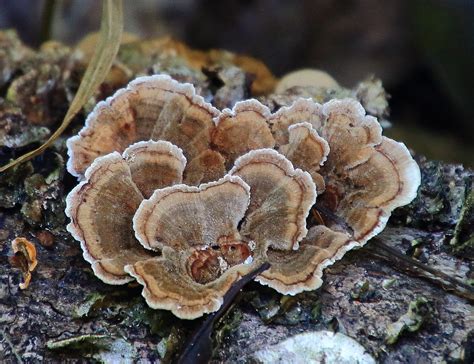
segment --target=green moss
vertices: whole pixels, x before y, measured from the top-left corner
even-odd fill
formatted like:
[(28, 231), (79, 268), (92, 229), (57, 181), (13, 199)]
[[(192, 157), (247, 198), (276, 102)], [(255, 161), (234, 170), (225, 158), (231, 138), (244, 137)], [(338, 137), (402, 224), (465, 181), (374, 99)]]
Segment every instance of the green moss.
[(168, 311), (162, 310), (156, 310), (152, 309), (143, 303), (143, 301), (139, 296), (131, 302), (132, 303), (122, 310), (126, 316), (124, 323), (129, 326), (136, 326), (147, 325), (152, 335), (157, 335), (161, 337), (167, 337), (173, 329), (173, 327), (179, 324), (179, 320)]
[(351, 293), (351, 297), (355, 300), (364, 300), (368, 295), (371, 288), (368, 280), (366, 280), (366, 281), (358, 283)]
[(72, 351), (78, 352), (83, 357), (96, 360), (102, 363), (132, 363), (136, 358), (137, 353), (132, 344), (121, 338), (113, 338), (107, 335), (83, 335), (61, 340), (51, 340), (46, 343), (46, 347), (51, 350)]
[(463, 255), (473, 257), (474, 253), (474, 190), (471, 186), (467, 194), (460, 216), (459, 220), (455, 228), (454, 235), (450, 242), (450, 244), (453, 248), (454, 253)]
[(86, 298), (86, 300), (75, 308), (72, 315), (74, 318), (78, 318), (87, 317), (89, 316), (94, 307), (103, 302), (106, 296), (100, 293), (90, 293)]
[(383, 289), (387, 290), (391, 288), (397, 281), (397, 279), (396, 278), (393, 278), (389, 279), (384, 279), (382, 283), (382, 285)]
[(234, 307), (223, 319), (221, 319), (219, 323), (215, 326), (213, 335), (214, 343), (214, 348), (218, 348), (224, 341), (226, 337), (236, 330), (239, 326), (242, 320), (243, 316), (242, 311)]
[(311, 314), (311, 320), (315, 322), (317, 322), (321, 319), (322, 315), (322, 304), (320, 300), (317, 300), (312, 307), (310, 312)]
[(410, 303), (407, 313), (401, 316), (398, 320), (387, 327), (386, 337), (385, 340), (387, 344), (392, 345), (396, 343), (404, 332), (414, 332), (418, 331), (426, 320), (430, 317), (432, 310), (431, 306), (428, 300), (424, 297), (420, 297)]

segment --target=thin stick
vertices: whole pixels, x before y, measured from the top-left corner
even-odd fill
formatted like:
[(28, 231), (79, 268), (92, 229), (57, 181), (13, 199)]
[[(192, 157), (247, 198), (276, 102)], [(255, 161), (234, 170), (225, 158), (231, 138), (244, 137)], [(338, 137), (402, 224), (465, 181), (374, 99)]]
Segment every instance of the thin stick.
[(375, 238), (371, 240), (372, 245), (374, 245), (381, 250), (386, 254), (385, 259), (390, 260), (390, 258), (394, 257), (400, 261), (402, 261), (408, 265), (408, 267), (413, 266), (421, 270), (429, 273), (436, 277), (444, 280), (450, 283), (455, 287), (462, 288), (467, 292), (461, 292), (464, 297), (474, 301), (474, 288), (462, 281), (445, 273), (431, 267), (416, 260), (411, 257), (404, 255), (395, 249), (387, 245), (378, 238)]
[[(384, 252), (386, 255), (378, 253), (389, 262), (393, 262), (393, 258), (403, 262), (408, 269), (412, 269), (413, 266), (422, 271), (427, 272), (438, 278), (443, 279), (452, 284), (454, 290), (457, 290), (459, 295), (470, 300), (474, 300), (474, 288), (460, 280), (420, 262), (412, 258), (402, 254), (395, 249), (387, 245), (378, 238), (372, 238), (371, 243)], [(347, 223), (341, 218), (328, 209), (321, 207), (316, 207), (316, 210), (331, 220), (344, 227), (348, 227)], [(368, 248), (372, 247), (369, 243)], [(464, 289), (465, 291), (461, 290), (460, 288)]]
[(243, 277), (235, 283), (234, 283), (230, 289), (224, 296), (224, 301), (220, 309), (216, 312), (209, 314), (194, 332), (188, 341), (183, 352), (178, 360), (178, 364), (188, 364), (207, 363), (210, 359), (212, 354), (211, 335), (214, 325), (228, 310), (233, 303), (236, 296), (246, 284), (253, 280), (257, 275), (270, 268), (270, 264), (266, 262), (262, 264), (262, 265)]

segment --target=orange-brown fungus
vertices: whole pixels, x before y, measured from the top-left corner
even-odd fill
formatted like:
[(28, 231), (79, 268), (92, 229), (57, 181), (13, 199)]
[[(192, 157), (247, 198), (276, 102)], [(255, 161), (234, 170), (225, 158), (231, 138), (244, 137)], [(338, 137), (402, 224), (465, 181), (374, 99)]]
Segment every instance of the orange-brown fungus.
[(207, 283), (216, 279), (227, 269), (235, 265), (244, 263), (252, 254), (250, 249), (247, 244), (238, 242), (218, 244), (203, 249), (195, 250), (192, 255), (188, 258), (188, 269), (189, 273), (196, 282), (203, 284)]
[(15, 266), (21, 270), (23, 275), (24, 281), (19, 284), (20, 289), (27, 289), (31, 280), (31, 272), (33, 272), (36, 267), (38, 262), (36, 256), (36, 249), (34, 244), (29, 241), (25, 238), (20, 237), (16, 238), (12, 241), (12, 248), (14, 255), (10, 259), (10, 263)]

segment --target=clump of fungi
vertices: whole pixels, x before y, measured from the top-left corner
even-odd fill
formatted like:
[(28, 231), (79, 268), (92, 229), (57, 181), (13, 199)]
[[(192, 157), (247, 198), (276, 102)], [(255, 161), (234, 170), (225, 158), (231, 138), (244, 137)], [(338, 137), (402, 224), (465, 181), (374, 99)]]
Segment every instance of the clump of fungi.
[[(284, 294), (295, 294), (322, 286), (322, 270), (342, 257), (348, 250), (361, 246), (384, 229), (392, 210), (408, 203), (415, 197), (420, 181), (419, 168), (404, 145), (382, 136), (382, 129), (376, 118), (367, 115), (359, 103), (351, 99), (333, 100), (321, 105), (308, 99), (300, 99), (274, 113), (255, 99), (238, 102), (233, 109), (218, 110), (196, 94), (192, 85), (179, 83), (166, 75), (139, 78), (97, 106), (87, 119), (85, 127), (68, 141), (68, 171), (82, 180), (68, 195), (66, 213), (71, 220), (68, 229), (81, 246), (97, 277), (108, 284), (123, 284), (135, 279), (144, 286), (143, 295), (150, 307), (170, 310), (180, 318), (192, 319), (217, 310), (232, 284), (264, 261), (271, 262), (271, 268), (259, 275), (255, 280)], [(315, 205), (328, 212), (330, 219), (307, 219)]]

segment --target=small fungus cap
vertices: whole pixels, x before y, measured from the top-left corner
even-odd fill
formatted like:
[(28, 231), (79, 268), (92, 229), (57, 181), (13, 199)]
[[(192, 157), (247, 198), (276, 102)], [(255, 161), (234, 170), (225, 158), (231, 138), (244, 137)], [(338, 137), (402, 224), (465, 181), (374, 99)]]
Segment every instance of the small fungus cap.
[(281, 154), (272, 149), (260, 149), (248, 153), (237, 159), (233, 168), (229, 173), (240, 177), (250, 186), (251, 196), (250, 206), (247, 212), (245, 221), (242, 226), (241, 232), (250, 239), (263, 243), (275, 249), (297, 250), (299, 241), (307, 234), (306, 221), (309, 211), (316, 201), (316, 188), (309, 173), (294, 168), (290, 161)]
[(31, 279), (32, 275), (31, 274), (35, 269), (38, 263), (35, 245), (33, 243), (22, 237), (18, 237), (13, 240), (11, 244), (14, 255), (10, 258), (10, 262), (12, 265), (21, 269), (24, 279), (24, 281), (19, 284), (20, 289), (25, 289), (29, 286)]

